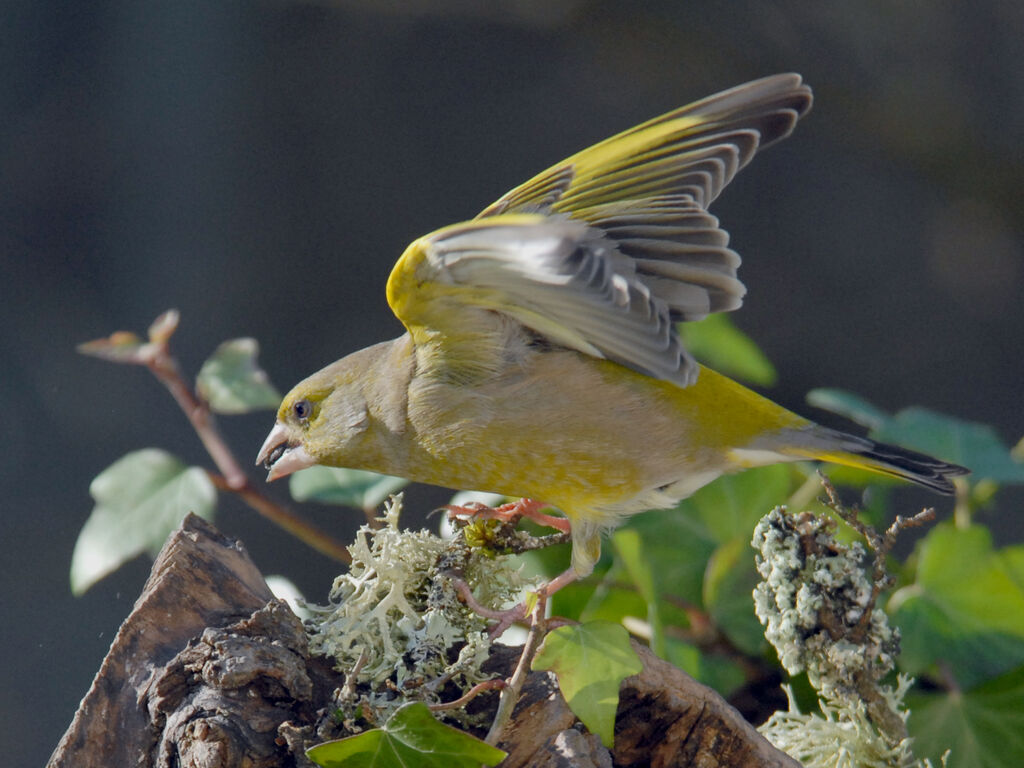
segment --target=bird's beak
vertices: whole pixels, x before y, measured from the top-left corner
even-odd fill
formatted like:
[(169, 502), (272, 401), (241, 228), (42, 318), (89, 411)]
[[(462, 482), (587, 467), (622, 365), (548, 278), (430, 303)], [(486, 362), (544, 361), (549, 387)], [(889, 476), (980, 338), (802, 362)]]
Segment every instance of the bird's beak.
[(302, 444), (297, 442), (291, 443), (287, 427), (279, 421), (274, 426), (265, 441), (258, 455), (256, 465), (262, 464), (268, 471), (267, 482), (285, 477), (297, 471), (314, 465), (315, 461), (307, 452)]

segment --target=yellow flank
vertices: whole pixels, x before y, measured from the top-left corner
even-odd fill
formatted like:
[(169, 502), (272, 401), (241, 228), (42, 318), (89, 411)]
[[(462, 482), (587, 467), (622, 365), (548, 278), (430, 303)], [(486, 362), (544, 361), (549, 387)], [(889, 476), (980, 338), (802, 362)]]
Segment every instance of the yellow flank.
[(773, 462), (818, 458), (899, 476), (946, 494), (963, 468), (908, 451), (820, 427), (699, 364), (687, 353), (676, 330), (677, 322), (739, 307), (745, 291), (736, 274), (740, 259), (707, 207), (759, 149), (787, 136), (811, 104), (810, 89), (791, 73), (751, 82), (676, 110), (573, 155), (506, 194), (471, 221), (445, 227), (412, 243), (398, 260), (387, 283), (387, 300), (409, 333), (342, 358), (296, 385), (284, 400), (259, 457), (273, 480), (314, 464), (369, 469), (438, 485), (536, 498), (558, 507), (572, 521), (574, 573), (588, 574), (599, 554), (601, 529), (644, 509), (670, 506), (722, 474)]
[[(469, 397), (456, 385), (433, 381), (410, 389), (409, 420), (424, 451), (406, 470), (410, 476), (431, 483), (493, 490), (512, 496), (533, 496), (557, 505), (569, 516), (616, 516), (640, 510), (632, 504), (635, 498), (674, 484), (717, 476), (741, 467), (729, 456), (731, 447), (748, 445), (758, 437), (809, 423), (711, 370), (703, 369), (695, 385), (684, 389), (572, 351), (533, 355), (524, 369), (486, 386), (475, 387)], [(737, 417), (721, 419), (723, 412)]]

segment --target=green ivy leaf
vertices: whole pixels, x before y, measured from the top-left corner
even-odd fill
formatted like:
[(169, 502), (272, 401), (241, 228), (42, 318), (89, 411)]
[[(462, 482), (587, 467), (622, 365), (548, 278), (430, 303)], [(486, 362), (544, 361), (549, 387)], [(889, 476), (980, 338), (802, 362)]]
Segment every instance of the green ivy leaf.
[(627, 528), (616, 531), (611, 538), (617, 559), (621, 562), (628, 574), (630, 580), (636, 587), (645, 605), (647, 621), (651, 628), (651, 636), (650, 641), (652, 650), (661, 657), (665, 658), (666, 650), (662, 617), (659, 609), (660, 597), (657, 587), (651, 560), (647, 556), (643, 541), (639, 531)]
[(693, 605), (700, 605), (706, 564), (716, 546), (713, 535), (695, 514), (687, 513), (686, 502), (682, 506), (671, 510), (650, 511), (632, 518), (622, 530), (636, 530), (642, 537), (645, 556), (649, 560), (655, 581), (655, 589), (658, 595), (671, 594)]
[(240, 338), (227, 341), (218, 346), (213, 355), (204, 362), (197, 377), (197, 389), (213, 411), (226, 414), (239, 414), (255, 410), (276, 409), (282, 397), (269, 381), (267, 375), (258, 365), (257, 360), (259, 349), (257, 341), (251, 338)]
[(508, 754), (464, 732), (437, 721), (423, 702), (405, 704), (395, 712), (382, 727), (354, 736), (317, 745), (306, 751), (307, 758), (325, 768), (408, 768), (413, 765), (427, 768), (478, 768), (480, 764), (496, 767)]
[(297, 501), (313, 501), (321, 503), (351, 506), (361, 509), (374, 509), (391, 495), (407, 485), (409, 481), (401, 478), (354, 469), (314, 466), (295, 473), (290, 477), (290, 492)]
[(623, 567), (616, 565), (607, 571), (603, 579), (588, 593), (575, 612), (568, 612), (556, 614), (578, 616), (580, 621), (586, 622), (597, 621), (606, 621), (620, 624), (632, 617), (642, 618), (649, 615), (649, 605), (636, 590), (629, 585), (628, 574)]
[(772, 364), (751, 338), (737, 328), (729, 316), (722, 313), (710, 315), (701, 321), (683, 323), (679, 326), (686, 348), (695, 357), (721, 373), (758, 385), (771, 386), (777, 382), (777, 372)]
[(893, 593), (888, 608), (901, 632), (903, 649), (898, 662), (907, 674), (916, 675), (936, 662), (944, 662), (962, 687), (969, 688), (997, 674), (1024, 663), (1024, 589), (1021, 582), (1021, 546), (998, 552), (993, 551), (990, 531), (982, 526), (958, 528), (947, 522), (931, 530), (920, 544), (916, 582)]
[(922, 408), (915, 407), (902, 410), (883, 426), (871, 434), (877, 440), (898, 444), (928, 452), (971, 469), (973, 482), (985, 478), (1004, 484), (1024, 484), (1024, 464), (1013, 459), (1008, 445), (1002, 441), (992, 427), (959, 419)]
[(974, 485), (984, 478), (1000, 483), (1024, 483), (1024, 462), (1016, 460), (1009, 447), (989, 425), (964, 420), (918, 407), (903, 409), (892, 417), (856, 395), (837, 389), (818, 389), (808, 394), (807, 399), (811, 404), (839, 414), (870, 428), (870, 435), (874, 439), (915, 449), (967, 467), (973, 472), (971, 478)]
[(805, 399), (810, 405), (842, 416), (869, 429), (874, 429), (882, 426), (892, 417), (888, 413), (878, 408), (862, 397), (853, 393), (838, 388), (818, 388), (808, 392)]
[(129, 363), (141, 362), (141, 356), (146, 345), (140, 337), (132, 332), (118, 331), (108, 337), (94, 340), (77, 345), (76, 350), (82, 354), (114, 362)]
[(792, 468), (782, 464), (749, 469), (739, 474), (722, 477), (701, 489), (681, 505), (682, 510), (691, 511), (698, 516), (719, 545), (739, 538), (747, 546), (753, 530), (760, 519), (776, 506), (786, 502), (794, 489)]
[(610, 748), (613, 743), (615, 717), (618, 704), (619, 690), (622, 680), (642, 671), (642, 663), (630, 644), (628, 633), (621, 625), (600, 621), (581, 625), (561, 626), (548, 633), (532, 664), (533, 670), (551, 670), (556, 674), (560, 690), (570, 708), (590, 731), (598, 735), (605, 746)]
[(150, 448), (130, 453), (111, 465), (91, 482), (90, 492), (96, 504), (78, 537), (72, 558), (70, 579), (73, 594), (80, 595), (105, 576), (143, 552), (155, 555), (171, 532), (177, 528), (185, 515), (190, 511), (205, 518), (212, 518), (217, 492), (204, 469), (186, 466), (175, 457), (161, 450)]
[(912, 712), (907, 726), (914, 741), (914, 752), (918, 757), (930, 759), (936, 767), (946, 749), (951, 750), (950, 765), (960, 768), (1017, 768), (1024, 764), (1024, 667), (1020, 667), (967, 692), (933, 693), (910, 693), (905, 701)]
[(748, 533), (747, 540), (737, 538), (725, 543), (718, 548), (708, 562), (704, 585), (704, 604), (714, 621), (738, 648), (750, 655), (760, 655), (765, 645), (764, 631), (756, 617), (752, 596), (753, 589), (759, 580), (750, 548)]

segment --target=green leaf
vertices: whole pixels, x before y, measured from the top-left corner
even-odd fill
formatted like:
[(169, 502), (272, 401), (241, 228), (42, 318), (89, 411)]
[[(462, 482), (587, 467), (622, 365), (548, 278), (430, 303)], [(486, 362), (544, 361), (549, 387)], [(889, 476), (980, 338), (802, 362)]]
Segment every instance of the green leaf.
[(728, 315), (720, 313), (711, 315), (701, 321), (684, 323), (679, 326), (686, 348), (695, 357), (719, 372), (757, 385), (770, 386), (776, 383), (777, 373), (773, 365), (752, 340), (735, 326)]
[(477, 768), (481, 764), (496, 767), (508, 754), (464, 732), (437, 721), (423, 702), (405, 704), (395, 712), (382, 727), (354, 736), (321, 744), (307, 750), (306, 757), (324, 768), (408, 768), (413, 765), (427, 768)]
[(290, 477), (290, 490), (293, 497), (300, 502), (309, 500), (327, 504), (347, 505), (361, 509), (374, 509), (391, 495), (407, 485), (409, 481), (401, 478), (354, 469), (314, 466), (295, 473)]
[(747, 675), (740, 661), (710, 652), (703, 652), (694, 645), (669, 637), (667, 641), (667, 660), (700, 682), (712, 688), (726, 698), (747, 682)]
[(896, 591), (890, 599), (888, 609), (901, 630), (902, 652), (898, 662), (907, 674), (916, 675), (937, 662), (942, 662), (962, 687), (968, 688), (988, 678), (1024, 663), (1024, 589), (1022, 583), (1020, 546), (994, 553), (989, 530), (979, 525), (961, 529), (947, 523), (935, 527), (921, 542), (915, 583)]
[(616, 531), (611, 538), (616, 555), (628, 574), (630, 580), (636, 587), (645, 604), (647, 621), (651, 628), (651, 648), (658, 655), (664, 658), (666, 651), (662, 619), (659, 608), (659, 597), (651, 561), (647, 556), (642, 538), (638, 531), (629, 528)]
[(276, 409), (282, 397), (269, 381), (267, 375), (257, 364), (259, 348), (255, 338), (240, 338), (227, 341), (218, 346), (212, 356), (205, 361), (197, 377), (197, 389), (213, 411), (226, 414), (246, 413), (255, 410)]
[(657, 595), (672, 594), (693, 605), (700, 605), (706, 564), (716, 546), (714, 538), (700, 519), (694, 514), (688, 512), (684, 502), (683, 506), (670, 510), (650, 511), (632, 518), (622, 530), (637, 530), (642, 537), (644, 553), (651, 565)]
[(738, 648), (750, 655), (760, 655), (765, 644), (764, 631), (755, 614), (752, 593), (759, 580), (749, 542), (738, 538), (721, 545), (709, 560), (705, 579), (704, 603), (714, 621)]
[(873, 429), (881, 427), (891, 418), (890, 414), (878, 408), (860, 396), (844, 390), (835, 388), (818, 388), (808, 392), (805, 399), (810, 405), (842, 416), (869, 429)]
[(996, 556), (1008, 575), (1022, 592), (1024, 592), (1024, 545), (1013, 545), (997, 551)]
[(623, 679), (642, 671), (642, 663), (630, 644), (628, 633), (621, 625), (600, 621), (581, 625), (561, 626), (548, 633), (532, 664), (533, 670), (551, 670), (556, 674), (560, 690), (570, 708), (590, 731), (598, 735), (605, 746), (610, 748), (613, 743), (615, 717), (618, 704), (619, 689)]
[(144, 449), (124, 456), (97, 476), (90, 485), (90, 492), (96, 504), (78, 537), (72, 558), (70, 579), (73, 593), (79, 595), (105, 576), (143, 552), (155, 555), (171, 532), (177, 528), (185, 515), (190, 511), (209, 519), (213, 515), (216, 491), (205, 470), (197, 467), (187, 467), (175, 457), (159, 449)]
[(82, 354), (114, 362), (129, 363), (141, 363), (143, 351), (146, 346), (142, 339), (134, 333), (125, 331), (118, 331), (108, 337), (94, 340), (77, 345), (76, 350)]
[(949, 764), (958, 768), (1017, 768), (1024, 764), (1024, 667), (1020, 667), (967, 692), (931, 693), (910, 693), (905, 701), (912, 712), (907, 726), (914, 741), (915, 756), (931, 759), (933, 765), (940, 765), (939, 760), (946, 749), (951, 750)]
[(915, 407), (902, 410), (883, 426), (872, 432), (872, 437), (878, 440), (903, 445), (933, 454), (945, 460), (960, 464), (972, 470), (972, 482), (985, 478), (1001, 483), (1024, 483), (1024, 463), (1013, 460), (1009, 447), (990, 426), (959, 419), (922, 408)]
[(673, 638), (668, 638), (666, 643), (667, 649), (666, 660), (696, 679), (700, 679), (703, 655), (696, 645)]
[(874, 439), (915, 449), (967, 467), (972, 471), (971, 481), (976, 485), (982, 478), (1001, 483), (1024, 483), (1024, 462), (1016, 460), (1010, 448), (990, 426), (960, 419), (919, 407), (906, 408), (891, 416), (856, 395), (838, 389), (812, 390), (807, 398), (810, 403), (847, 417), (870, 428), (870, 435)]
[(794, 489), (792, 468), (781, 464), (751, 469), (736, 475), (722, 477), (701, 489), (681, 505), (681, 509), (695, 513), (711, 533), (715, 541), (720, 544), (740, 538), (747, 545), (753, 530), (759, 520), (777, 505), (785, 503)]

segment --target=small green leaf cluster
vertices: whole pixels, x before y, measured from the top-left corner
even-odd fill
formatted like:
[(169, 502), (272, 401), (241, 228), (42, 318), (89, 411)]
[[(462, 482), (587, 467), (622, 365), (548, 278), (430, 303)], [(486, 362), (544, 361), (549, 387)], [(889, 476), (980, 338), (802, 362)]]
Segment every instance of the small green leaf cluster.
[[(201, 467), (189, 466), (163, 449), (147, 448), (127, 454), (102, 471), (90, 485), (90, 493), (96, 503), (77, 540), (72, 560), (70, 577), (72, 592), (80, 594), (127, 562), (144, 553), (155, 556), (167, 538), (189, 511), (212, 521), (216, 507), (216, 486), (210, 473)], [(122, 332), (78, 346), (81, 353), (113, 362), (148, 366), (172, 389), (172, 394), (197, 418), (196, 412), (234, 414), (275, 407), (281, 398), (257, 363), (259, 345), (253, 338), (241, 338), (223, 342), (205, 362), (197, 379), (197, 395), (186, 390), (173, 360), (167, 354), (167, 345), (178, 324), (178, 313), (172, 309), (156, 319), (149, 329), (147, 341), (131, 332)]]
[(458, 538), (446, 540), (426, 531), (402, 531), (397, 525), (402, 502), (399, 495), (386, 504), (382, 528), (361, 527), (351, 548), (352, 562), (348, 571), (336, 578), (330, 594), (330, 606), (309, 606), (314, 618), (308, 625), (312, 652), (332, 658), (336, 668), (348, 677), (337, 704), (344, 712), (372, 713), (372, 721), (382, 721), (408, 699), (439, 703), (444, 684), (453, 683), (461, 693), (487, 677), (480, 671), (489, 654), (491, 644), (485, 619), (461, 601), (448, 575), (457, 573), (483, 605), (499, 608), (514, 601), (524, 586), (508, 558), (485, 556)]

